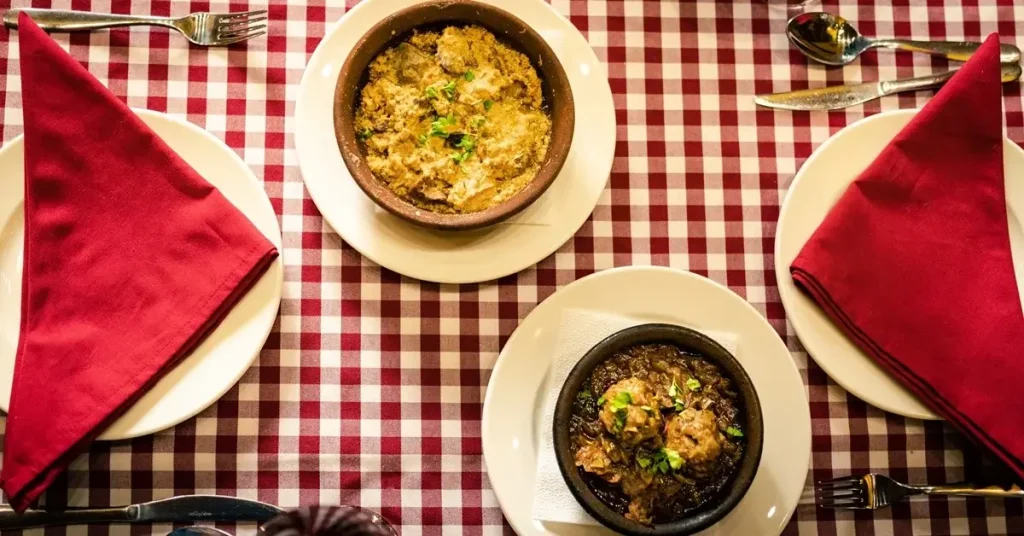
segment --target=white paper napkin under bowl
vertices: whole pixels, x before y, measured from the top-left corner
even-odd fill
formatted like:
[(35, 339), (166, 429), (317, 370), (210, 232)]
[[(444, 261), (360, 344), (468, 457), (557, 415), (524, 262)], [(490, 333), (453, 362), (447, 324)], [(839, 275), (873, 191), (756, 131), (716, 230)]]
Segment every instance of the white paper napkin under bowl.
[[(599, 525), (576, 500), (565, 481), (559, 468), (554, 449), (552, 430), (554, 408), (562, 386), (571, 370), (585, 354), (597, 344), (612, 334), (627, 328), (653, 322), (632, 317), (574, 309), (564, 311), (561, 319), (549, 376), (549, 387), (543, 410), (535, 480), (535, 490), (532, 515), (536, 521), (582, 525)], [(697, 330), (713, 339), (734, 355), (737, 355), (738, 343), (737, 334)]]

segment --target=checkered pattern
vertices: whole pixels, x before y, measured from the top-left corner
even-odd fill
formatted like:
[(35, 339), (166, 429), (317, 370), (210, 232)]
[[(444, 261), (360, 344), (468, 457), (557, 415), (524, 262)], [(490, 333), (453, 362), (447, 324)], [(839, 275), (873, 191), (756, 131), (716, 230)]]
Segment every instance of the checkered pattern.
[[(236, 150), (261, 178), (283, 226), (285, 283), (280, 319), (257, 363), (223, 399), (197, 417), (165, 432), (128, 442), (95, 444), (46, 495), (47, 503), (116, 505), (187, 493), (219, 493), (254, 498), (288, 507), (311, 503), (355, 504), (381, 511), (408, 535), (510, 534), (489, 485), (481, 455), (480, 421), (483, 392), (500, 346), (530, 310), (560, 287), (591, 272), (628, 264), (664, 264), (706, 275), (745, 296), (784, 336), (807, 382), (814, 433), (811, 479), (879, 470), (912, 481), (945, 482), (1000, 472), (949, 427), (890, 416), (847, 394), (810, 361), (785, 320), (772, 269), (774, 233), (781, 199), (800, 163), (843, 125), (882, 110), (920, 106), (929, 95), (905, 95), (834, 113), (789, 113), (754, 108), (753, 93), (927, 74), (946, 67), (945, 60), (879, 51), (842, 70), (812, 67), (788, 45), (782, 29), (791, 10), (759, 0), (717, 1), (551, 0), (587, 37), (608, 68), (617, 110), (619, 141), (610, 183), (590, 221), (550, 259), (497, 283), (457, 287), (421, 283), (378, 268), (345, 244), (325, 224), (303, 187), (292, 144), (294, 102), (305, 63), (329, 24), (341, 16), (347, 6), (304, 0), (271, 0), (269, 36), (231, 50), (194, 48), (167, 31), (139, 29), (55, 37), (129, 105), (164, 111), (204, 127)], [(993, 31), (1024, 45), (1024, 6), (1013, 0), (827, 0), (825, 8), (844, 14), (868, 35), (977, 40)], [(886, 511), (836, 514), (802, 503), (785, 534), (1024, 534), (1021, 502), (938, 500), (900, 504)], [(265, 7), (260, 2), (183, 0), (37, 0), (34, 6), (165, 15)], [(12, 33), (0, 32), (0, 122), (5, 143), (22, 131), (18, 49)], [(1019, 84), (1010, 84), (1004, 102), (1010, 138), (1024, 141), (1024, 115)], [(68, 528), (66, 534), (164, 534), (169, 527), (109, 528)], [(253, 526), (233, 527), (250, 534)]]

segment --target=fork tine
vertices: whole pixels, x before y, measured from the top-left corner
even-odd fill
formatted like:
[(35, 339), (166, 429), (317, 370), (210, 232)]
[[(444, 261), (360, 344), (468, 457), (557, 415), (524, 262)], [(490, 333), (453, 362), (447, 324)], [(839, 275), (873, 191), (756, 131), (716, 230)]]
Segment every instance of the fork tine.
[(823, 500), (817, 501), (817, 506), (823, 508), (856, 509), (862, 509), (866, 507), (865, 502), (857, 498), (855, 499), (829, 500)]
[(265, 15), (269, 12), (266, 10), (256, 10), (254, 11), (225, 14), (221, 16), (220, 21), (235, 21), (243, 18), (250, 17)]
[(256, 26), (244, 28), (236, 30), (222, 32), (218, 34), (218, 39), (230, 39), (252, 35), (256, 32), (259, 32), (266, 29), (266, 25), (260, 25)]
[(221, 46), (225, 46), (237, 43), (251, 39), (262, 35), (266, 33), (266, 31), (257, 31), (252, 33), (244, 35), (239, 37), (226, 39), (218, 41), (217, 45)]
[(258, 16), (247, 19), (234, 21), (221, 21), (218, 25), (218, 30), (225, 32), (237, 29), (242, 29), (260, 22), (263, 22), (267, 20), (266, 14), (261, 16)]
[(862, 490), (853, 488), (848, 489), (830, 490), (818, 490), (818, 497), (822, 499), (837, 499), (847, 497), (857, 497), (862, 495)]
[(843, 488), (854, 487), (860, 485), (862, 479), (858, 477), (844, 477), (826, 481), (819, 481), (816, 485), (816, 489), (821, 490)]

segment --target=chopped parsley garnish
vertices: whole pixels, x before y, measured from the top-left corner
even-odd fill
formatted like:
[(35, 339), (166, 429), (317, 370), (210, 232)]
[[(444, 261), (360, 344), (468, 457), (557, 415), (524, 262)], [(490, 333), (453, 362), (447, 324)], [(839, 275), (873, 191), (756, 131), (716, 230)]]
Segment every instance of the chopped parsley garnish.
[(425, 145), (427, 141), (428, 138), (426, 134), (421, 134), (417, 139), (419, 145)]
[(488, 99), (488, 100), (483, 101), (483, 104), (485, 111), (489, 111), (493, 105), (494, 103), (493, 101)]
[(604, 394), (599, 398), (597, 402), (599, 406), (603, 406), (607, 402), (611, 411), (615, 418), (612, 428), (612, 432), (616, 433), (622, 430), (625, 424), (627, 415), (628, 407), (633, 401), (631, 394), (627, 391), (621, 391), (609, 400)]
[(675, 411), (681, 412), (685, 407), (685, 399), (681, 395), (681, 390), (673, 378), (672, 384), (668, 390), (668, 396), (672, 399)]
[(453, 100), (455, 96), (455, 92), (456, 84), (455, 80), (452, 80), (444, 86), (441, 89), (449, 100)]
[(453, 158), (457, 164), (460, 164), (469, 157), (475, 148), (475, 139), (467, 135), (463, 135), (459, 141), (455, 146), (463, 151), (456, 153)]
[(733, 437), (740, 438), (745, 436), (742, 431), (732, 426), (726, 428), (725, 432), (729, 435)]
[(464, 75), (464, 79), (467, 81), (473, 81), (475, 77), (475, 73), (471, 70), (467, 70)]
[(615, 422), (613, 426), (613, 432), (617, 433), (621, 431), (624, 427), (626, 421), (627, 411), (624, 407), (623, 409), (615, 410)]
[(373, 132), (369, 129), (364, 129), (364, 130), (358, 133), (357, 136), (360, 140), (364, 140), (368, 139), (372, 136)]
[(453, 113), (449, 113), (447, 117), (439, 117), (431, 123), (430, 135), (444, 138), (448, 138), (451, 133), (447, 128), (456, 125), (456, 121)]
[(641, 467), (645, 469), (651, 465), (652, 461), (650, 457), (644, 456), (638, 453), (636, 456), (636, 461)]
[(430, 99), (436, 99), (438, 96), (437, 90), (435, 87), (431, 86), (426, 88), (425, 93), (427, 98)]
[(651, 470), (656, 473), (659, 472), (666, 474), (679, 469), (684, 465), (684, 460), (676, 450), (663, 447), (656, 452), (651, 462)]
[(486, 118), (481, 116), (474, 119), (473, 124), (474, 128), (479, 128), (486, 120)]
[(695, 392), (701, 390), (701, 385), (700, 381), (695, 378), (691, 377), (686, 380), (686, 387), (691, 391)]
[(455, 146), (466, 151), (471, 151), (475, 149), (475, 139), (468, 135), (463, 135), (459, 141)]
[(591, 391), (587, 388), (586, 388), (578, 392), (577, 397), (577, 402), (585, 407), (589, 406), (589, 404), (593, 401), (593, 397)]
[(614, 411), (625, 409), (632, 403), (632, 398), (631, 394), (627, 391), (619, 391), (611, 401), (611, 409)]

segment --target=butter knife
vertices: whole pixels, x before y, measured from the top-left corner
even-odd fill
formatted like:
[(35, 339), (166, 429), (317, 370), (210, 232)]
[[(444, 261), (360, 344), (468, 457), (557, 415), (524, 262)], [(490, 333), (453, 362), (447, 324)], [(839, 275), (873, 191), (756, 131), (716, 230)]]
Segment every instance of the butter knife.
[(263, 522), (280, 514), (283, 510), (275, 506), (251, 500), (217, 495), (183, 495), (160, 500), (121, 507), (101, 508), (77, 508), (29, 510), (19, 515), (7, 506), (0, 508), (0, 531), (4, 530), (57, 525), (72, 525), (97, 523), (112, 524), (135, 523), (170, 523), (208, 521), (248, 521)]
[[(836, 110), (864, 103), (885, 96), (906, 91), (916, 91), (940, 86), (949, 80), (955, 74), (955, 70), (922, 77), (828, 87), (754, 96), (754, 102), (758, 105), (771, 108), (799, 111)], [(1016, 81), (1022, 76), (1022, 67), (1018, 64), (1002, 64), (1001, 77), (1003, 83)]]

